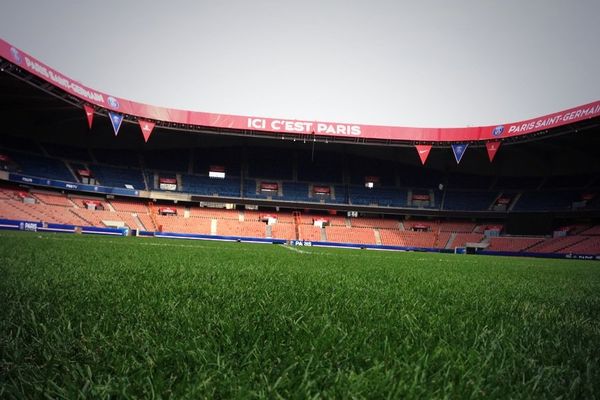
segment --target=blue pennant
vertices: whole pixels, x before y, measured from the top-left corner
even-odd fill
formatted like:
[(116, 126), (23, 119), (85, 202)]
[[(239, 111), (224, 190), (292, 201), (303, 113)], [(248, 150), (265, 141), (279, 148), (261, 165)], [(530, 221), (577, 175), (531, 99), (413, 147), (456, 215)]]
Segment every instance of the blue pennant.
[(457, 164), (460, 163), (461, 160), (468, 146), (468, 144), (452, 144), (452, 148)]
[(108, 111), (109, 118), (113, 127), (115, 134), (116, 137), (117, 135), (123, 120), (123, 115), (110, 111)]

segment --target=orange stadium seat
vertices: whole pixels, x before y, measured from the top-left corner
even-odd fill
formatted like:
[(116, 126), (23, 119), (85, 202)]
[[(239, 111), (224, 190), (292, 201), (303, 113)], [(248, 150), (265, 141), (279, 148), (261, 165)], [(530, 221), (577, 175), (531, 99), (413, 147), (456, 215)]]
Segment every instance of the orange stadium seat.
[(487, 250), (500, 251), (507, 251), (516, 252), (523, 251), (544, 240), (542, 238), (520, 237), (491, 237), (490, 240), (490, 244)]

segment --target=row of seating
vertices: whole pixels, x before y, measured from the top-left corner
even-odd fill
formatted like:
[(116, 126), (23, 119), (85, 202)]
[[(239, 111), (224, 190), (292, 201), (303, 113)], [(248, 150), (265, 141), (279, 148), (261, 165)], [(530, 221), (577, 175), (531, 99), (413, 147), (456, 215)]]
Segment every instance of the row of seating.
[[(204, 196), (241, 197), (293, 201), (368, 206), (429, 208), (453, 211), (470, 210), (492, 210), (496, 199), (503, 195), (511, 202), (506, 206), (516, 211), (553, 210), (570, 210), (574, 207), (600, 208), (600, 194), (594, 197), (600, 183), (591, 176), (574, 176), (573, 180), (579, 189), (564, 185), (570, 181), (566, 177), (555, 177), (549, 179), (522, 177), (494, 179), (468, 175), (450, 175), (446, 178), (438, 172), (423, 169), (419, 173), (412, 167), (396, 172), (397, 179), (383, 179), (385, 186), (368, 189), (351, 174), (350, 185), (342, 185), (337, 177), (342, 171), (340, 167), (332, 174), (333, 164), (322, 160), (310, 167), (298, 169), (295, 182), (286, 172), (286, 179), (278, 178), (282, 185), (278, 192), (262, 192), (257, 189), (257, 183), (268, 176), (259, 177), (258, 173), (269, 171), (267, 167), (257, 169), (257, 174), (251, 174), (244, 180), (240, 179), (239, 173), (229, 173), (225, 179), (212, 179), (207, 176), (207, 168), (200, 171), (190, 168), (190, 160), (183, 157), (154, 156), (142, 162), (139, 154), (122, 150), (106, 151), (71, 149), (48, 145), (50, 157), (8, 149), (6, 153), (16, 163), (18, 172), (41, 177), (67, 181), (76, 181), (76, 169), (84, 165), (89, 168), (100, 185), (121, 188), (127, 185), (139, 190), (158, 190), (154, 177), (162, 170), (164, 175), (175, 176), (174, 172), (179, 172), (180, 184), (178, 191)], [(332, 195), (319, 196), (312, 193), (310, 182), (319, 182), (332, 188)], [(431, 196), (430, 200), (418, 204), (413, 201), (411, 194), (422, 192)], [(450, 183), (443, 191), (438, 191), (438, 185), (443, 182)], [(186, 154), (186, 151), (173, 151), (173, 154)], [(351, 165), (349, 172), (360, 167)], [(125, 162), (133, 157), (137, 162)], [(584, 201), (583, 196), (593, 196)], [(107, 165), (102, 162), (109, 162), (116, 165)], [(482, 184), (486, 180), (494, 184)], [(456, 182), (471, 182), (462, 185)], [(248, 168), (253, 164), (249, 159)], [(587, 187), (595, 182), (596, 186)], [(64, 161), (75, 159), (82, 161)], [(410, 189), (419, 187), (428, 189)]]
[[(411, 220), (399, 221), (394, 219), (362, 218), (348, 218), (336, 215), (326, 216), (303, 214), (296, 217), (289, 213), (282, 212), (270, 214), (278, 217), (278, 223), (268, 227), (262, 220), (262, 211), (213, 209), (175, 205), (168, 206), (177, 213), (173, 215), (160, 215), (162, 206), (149, 205), (142, 200), (130, 199), (107, 199), (95, 198), (94, 202), (100, 209), (88, 209), (90, 197), (82, 196), (69, 196), (53, 192), (34, 191), (24, 192), (18, 189), (1, 188), (0, 193), (0, 217), (9, 219), (39, 221), (76, 225), (109, 226), (123, 225), (135, 229), (237, 236), (268, 237), (317, 241), (323, 240), (346, 243), (395, 245), (400, 246), (445, 248), (461, 247), (468, 243), (489, 243), (486, 249), (497, 251), (560, 253), (579, 252), (600, 253), (600, 227), (582, 224), (569, 227), (570, 235), (556, 238), (502, 236), (485, 239), (482, 231), (487, 225), (464, 221)], [(329, 219), (330, 224), (322, 228), (313, 225), (313, 221), (320, 218)]]

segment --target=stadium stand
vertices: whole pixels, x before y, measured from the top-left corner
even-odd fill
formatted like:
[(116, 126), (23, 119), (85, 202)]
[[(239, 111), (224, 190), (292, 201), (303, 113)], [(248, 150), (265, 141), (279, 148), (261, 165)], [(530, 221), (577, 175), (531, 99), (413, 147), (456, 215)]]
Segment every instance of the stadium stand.
[(355, 228), (336, 226), (327, 226), (325, 230), (327, 241), (343, 243), (373, 244), (376, 244), (375, 235), (373, 229), (369, 228)]
[(484, 240), (484, 235), (476, 233), (456, 233), (450, 244), (450, 248), (461, 247), (465, 247), (467, 243), (480, 243)]
[(418, 232), (394, 230), (384, 229), (380, 229), (380, 235), (382, 244), (387, 245), (414, 247), (434, 247), (436, 240), (436, 234), (432, 232)]
[(476, 226), (475, 222), (456, 222), (442, 221), (440, 224), (440, 231), (445, 232), (465, 233), (469, 233), (473, 232)]
[(472, 191), (474, 192), (458, 191), (449, 190), (445, 192), (443, 210), (488, 210), (492, 204), (492, 203), (499, 193), (494, 192)]
[(568, 191), (547, 191), (543, 192), (524, 192), (516, 204), (514, 208), (515, 211), (526, 211), (549, 210), (568, 210), (572, 209), (573, 202), (577, 200), (580, 196), (576, 192)]
[(350, 220), (352, 228), (353, 227), (380, 228), (383, 229), (399, 229), (399, 224), (398, 220), (393, 219), (373, 218), (369, 218), (361, 217), (359, 218), (353, 218)]
[(584, 240), (580, 241), (560, 250), (561, 253), (568, 253), (591, 254), (600, 254), (600, 237), (596, 236), (590, 236)]
[(348, 189), (350, 202), (351, 204), (362, 205), (373, 205), (385, 207), (395, 206), (396, 207), (407, 207), (407, 199), (408, 193), (406, 189), (401, 189), (377, 187), (370, 189), (363, 186), (350, 186)]
[(296, 229), (293, 223), (283, 223), (279, 222), (271, 226), (272, 232), (272, 237), (279, 239), (294, 240), (299, 238), (296, 237)]
[(568, 248), (588, 239), (587, 237), (574, 235), (575, 236), (567, 236), (548, 239), (541, 242), (527, 249), (528, 252), (541, 253), (555, 253), (560, 252), (564, 249)]
[(148, 213), (149, 211), (148, 207), (146, 202), (140, 200), (128, 199), (124, 199), (120, 198), (118, 199), (114, 199), (110, 200), (110, 203), (115, 210), (120, 211), (138, 213)]
[(75, 207), (76, 205), (70, 200), (66, 196), (53, 193), (50, 193), (33, 191), (30, 193), (42, 203), (49, 205), (54, 205), (66, 207)]
[(217, 234), (227, 236), (239, 236), (263, 238), (266, 236), (266, 224), (262, 222), (252, 221), (245, 222), (229, 220), (230, 219), (219, 219), (217, 225)]
[(487, 250), (499, 251), (514, 252), (518, 252), (527, 250), (537, 244), (543, 241), (543, 238), (523, 237), (492, 237), (489, 242), (489, 246)]
[(240, 197), (240, 178), (228, 177), (224, 179), (211, 178), (207, 176), (192, 175), (184, 174), (182, 177), (182, 186), (181, 191), (200, 195), (209, 196), (236, 197)]
[(63, 161), (43, 156), (36, 155), (17, 152), (9, 152), (10, 157), (19, 165), (19, 172), (36, 177), (40, 177), (65, 181), (75, 182), (76, 180)]
[(160, 230), (164, 232), (189, 233), (196, 234), (211, 234), (211, 219), (195, 218), (186, 218), (178, 216), (168, 216), (158, 215), (155, 217)]
[(136, 189), (143, 190), (147, 190), (141, 170), (130, 168), (124, 168), (95, 164), (91, 164), (90, 169), (97, 180), (99, 185), (122, 188), (129, 184)]
[(302, 240), (313, 241), (322, 241), (321, 230), (323, 229), (312, 225), (301, 224), (298, 225), (299, 237), (298, 239)]

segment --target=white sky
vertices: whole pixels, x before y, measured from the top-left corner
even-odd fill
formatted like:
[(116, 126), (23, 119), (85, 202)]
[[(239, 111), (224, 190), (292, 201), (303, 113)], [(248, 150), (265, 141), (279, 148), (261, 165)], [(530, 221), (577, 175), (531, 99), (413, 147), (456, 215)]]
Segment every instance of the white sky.
[(132, 100), (169, 107), (230, 114), (370, 124), (435, 127), (490, 125), (527, 119), (600, 99), (600, 0), (515, 0), (395, 1), (287, 0), (175, 1), (131, 1), (3, 0), (0, 15), (1, 37), (68, 76), (101, 91)]

